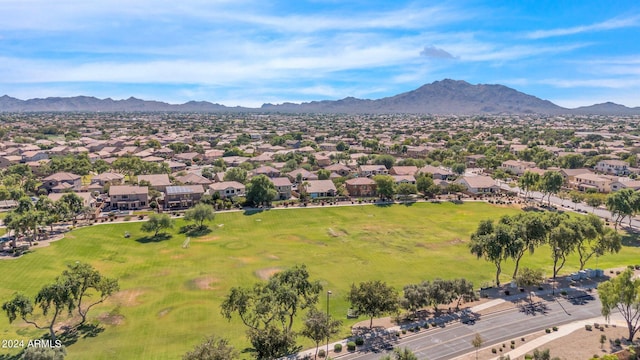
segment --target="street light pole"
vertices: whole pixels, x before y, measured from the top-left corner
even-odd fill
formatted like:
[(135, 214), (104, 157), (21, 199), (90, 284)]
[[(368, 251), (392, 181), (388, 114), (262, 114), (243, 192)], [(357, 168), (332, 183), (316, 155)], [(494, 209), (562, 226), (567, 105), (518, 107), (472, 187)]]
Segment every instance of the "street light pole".
[(333, 293), (329, 290), (328, 292), (327, 290), (327, 314), (326, 312), (327, 318), (327, 338), (326, 349), (325, 358), (328, 358), (329, 354), (329, 336), (330, 338), (329, 329), (330, 325), (329, 304), (330, 295)]

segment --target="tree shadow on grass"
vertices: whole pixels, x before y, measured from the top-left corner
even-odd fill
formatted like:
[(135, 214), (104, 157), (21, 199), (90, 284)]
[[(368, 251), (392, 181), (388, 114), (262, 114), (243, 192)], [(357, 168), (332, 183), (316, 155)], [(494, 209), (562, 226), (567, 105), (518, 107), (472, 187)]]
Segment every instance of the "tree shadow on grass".
[(243, 213), (243, 215), (248, 216), (250, 216), (262, 213), (263, 211), (267, 211), (270, 209), (268, 208), (252, 208), (250, 209), (246, 209)]
[(640, 247), (640, 238), (639, 234), (635, 232), (631, 232), (631, 230), (626, 228), (627, 232), (627, 233), (622, 235), (621, 240), (621, 241), (624, 246), (633, 247)]
[(202, 236), (207, 235), (213, 231), (206, 225), (199, 226), (192, 224), (191, 225), (187, 225), (182, 227), (179, 229), (179, 233), (194, 237), (198, 237)]
[(172, 236), (172, 235), (165, 233), (160, 233), (154, 236), (147, 236), (139, 238), (134, 241), (136, 241), (140, 243), (154, 243), (168, 240), (173, 237)]
[(0, 360), (21, 360), (23, 356), (24, 351), (21, 351), (20, 353), (12, 355), (4, 354), (0, 355)]

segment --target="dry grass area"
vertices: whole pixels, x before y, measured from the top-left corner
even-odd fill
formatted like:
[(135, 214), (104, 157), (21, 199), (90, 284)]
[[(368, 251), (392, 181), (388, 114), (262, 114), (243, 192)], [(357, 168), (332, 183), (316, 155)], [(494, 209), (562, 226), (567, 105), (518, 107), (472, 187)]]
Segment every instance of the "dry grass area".
[(256, 276), (262, 280), (267, 280), (273, 275), (281, 271), (282, 271), (282, 269), (277, 267), (271, 267), (273, 268), (268, 268), (260, 269), (255, 271)]

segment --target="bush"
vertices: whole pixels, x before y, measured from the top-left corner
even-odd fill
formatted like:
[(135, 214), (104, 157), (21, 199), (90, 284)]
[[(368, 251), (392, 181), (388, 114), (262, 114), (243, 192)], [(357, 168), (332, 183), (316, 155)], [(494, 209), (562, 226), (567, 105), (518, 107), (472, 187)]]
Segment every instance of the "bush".
[(513, 344), (511, 344), (510, 347), (511, 349), (515, 349), (515, 345)]
[(534, 357), (530, 354), (526, 354), (524, 357), (525, 360), (532, 360), (533, 358)]
[(338, 343), (334, 345), (334, 352), (338, 353), (342, 351), (342, 344)]
[(360, 337), (357, 337), (355, 340), (355, 344), (358, 346), (362, 346), (364, 343), (364, 339)]
[(621, 346), (621, 340), (619, 339), (615, 339), (614, 342), (616, 346)]
[(131, 216), (129, 215), (126, 216), (122, 219), (125, 221), (129, 221), (131, 220)]
[(347, 344), (347, 350), (350, 351), (355, 351), (356, 349), (356, 343), (352, 341), (349, 341)]
[(523, 338), (522, 336), (521, 341), (524, 342), (525, 340), (524, 336)]
[(415, 332), (419, 332), (420, 330), (420, 326), (415, 326), (414, 331)]
[(558, 327), (557, 326), (553, 326), (555, 327), (552, 327), (552, 330), (555, 331), (553, 332), (558, 331)]
[(552, 330), (548, 328), (546, 329), (545, 330), (546, 333), (550, 333), (551, 331)]
[(496, 354), (497, 352), (496, 348), (492, 348), (491, 351), (493, 354)]
[(562, 290), (560, 294), (563, 296), (566, 296), (567, 295), (567, 291), (563, 290)]
[(515, 340), (511, 340), (511, 344), (514, 345), (515, 344)]
[(592, 326), (588, 324), (585, 325), (585, 330), (590, 331), (592, 331)]
[(429, 323), (426, 323), (423, 325), (424, 329), (429, 329)]
[(318, 352), (318, 357), (323, 358), (326, 356), (325, 350), (324, 349), (320, 349)]
[(402, 329), (402, 334), (406, 334), (406, 329)]

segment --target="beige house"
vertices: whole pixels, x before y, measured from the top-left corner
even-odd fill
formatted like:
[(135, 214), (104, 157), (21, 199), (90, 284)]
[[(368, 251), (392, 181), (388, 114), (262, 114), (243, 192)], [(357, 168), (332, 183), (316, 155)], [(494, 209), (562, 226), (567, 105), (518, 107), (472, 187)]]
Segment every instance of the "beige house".
[(66, 172), (58, 172), (46, 177), (42, 181), (42, 186), (40, 186), (50, 192), (80, 191), (82, 184), (81, 176)]
[(118, 185), (109, 187), (109, 193), (111, 208), (121, 210), (134, 210), (148, 207), (148, 187), (144, 186)]
[(492, 178), (487, 176), (462, 176), (454, 182), (462, 185), (466, 187), (467, 192), (473, 194), (496, 193), (500, 191), (500, 188)]
[(150, 187), (161, 192), (165, 192), (167, 186), (171, 186), (172, 184), (167, 174), (154, 174), (150, 175), (137, 175), (138, 184), (143, 183), (143, 182), (148, 183)]
[(224, 181), (220, 182), (209, 184), (210, 192), (217, 192), (220, 196), (221, 199), (237, 196), (244, 196), (246, 188), (245, 185), (235, 181)]
[(575, 180), (576, 186), (579, 190), (584, 191), (590, 188), (595, 189), (599, 192), (610, 192), (611, 190), (610, 185), (612, 181), (605, 177), (599, 175), (593, 174), (581, 174), (575, 176)]
[(277, 194), (274, 200), (287, 200), (291, 198), (292, 194), (292, 183), (288, 177), (276, 177), (271, 179), (276, 189)]
[(166, 209), (183, 209), (192, 207), (199, 202), (205, 191), (202, 185), (183, 185), (179, 186), (167, 186), (166, 189), (164, 203)]
[(332, 197), (336, 195), (337, 191), (334, 184), (332, 180), (309, 180), (307, 183), (306, 191), (312, 199), (313, 198)]
[(378, 175), (385, 175), (389, 173), (387, 169), (384, 165), (360, 165), (359, 170), (359, 175), (362, 177), (370, 177)]
[(508, 173), (520, 176), (525, 172), (530, 169), (535, 168), (536, 164), (532, 162), (513, 160), (508, 160), (503, 162), (500, 166), (501, 169)]
[(360, 177), (351, 179), (345, 181), (345, 185), (348, 192), (350, 196), (363, 197), (370, 197), (376, 195), (376, 184), (374, 180), (370, 178), (364, 177)]
[(596, 164), (595, 169), (596, 171), (608, 174), (617, 175), (617, 176), (624, 175), (629, 175), (629, 165), (627, 162), (620, 160), (601, 160)]

